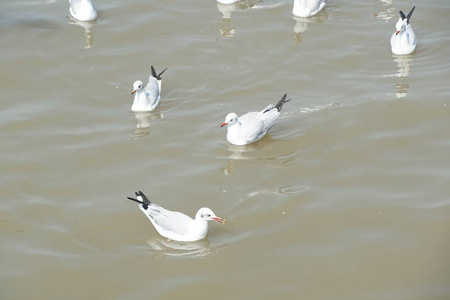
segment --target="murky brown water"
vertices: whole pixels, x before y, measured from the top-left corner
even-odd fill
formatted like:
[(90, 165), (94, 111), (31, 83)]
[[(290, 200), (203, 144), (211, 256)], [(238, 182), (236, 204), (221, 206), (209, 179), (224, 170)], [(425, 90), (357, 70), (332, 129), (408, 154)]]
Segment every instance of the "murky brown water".
[[(225, 7), (213, 1), (95, 1), (100, 16), (95, 24), (81, 28), (68, 18), (68, 1), (2, 1), (0, 14), (1, 96), (0, 124), (2, 197), (0, 203), (1, 262), (0, 293), (2, 299), (334, 299), (450, 299), (450, 129), (449, 1), (443, 0), (422, 3), (403, 1), (331, 1), (320, 15), (309, 20), (293, 19), (291, 1), (256, 2)], [(158, 204), (193, 215), (200, 206), (207, 206), (229, 221), (225, 225), (211, 224), (208, 239), (194, 243), (169, 242), (159, 236), (136, 206), (125, 198), (140, 189)], [(225, 129), (219, 127), (228, 112), (242, 113), (263, 108), (286, 93), (291, 99), (270, 135), (254, 145), (237, 148), (226, 143)], [(159, 71), (166, 67), (160, 110), (152, 114), (136, 115), (130, 111), (132, 82), (149, 76), (151, 64)], [(420, 45), (412, 56), (396, 57), (390, 53), (389, 41), (400, 9), (407, 11), (417, 4), (412, 21)]]

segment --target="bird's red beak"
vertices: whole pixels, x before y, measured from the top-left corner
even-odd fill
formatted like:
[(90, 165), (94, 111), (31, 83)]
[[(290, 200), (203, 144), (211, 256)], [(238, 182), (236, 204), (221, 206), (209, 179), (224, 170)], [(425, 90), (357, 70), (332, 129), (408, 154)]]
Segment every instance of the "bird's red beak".
[(229, 123), (224, 122), (221, 124), (221, 128), (222, 127), (228, 124)]
[(218, 217), (215, 217), (211, 219), (213, 219), (213, 220), (219, 223), (226, 223), (226, 220)]
[(134, 95), (136, 92), (136, 90), (133, 90), (131, 94)]
[(398, 35), (399, 31), (398, 30), (394, 33), (397, 35)]

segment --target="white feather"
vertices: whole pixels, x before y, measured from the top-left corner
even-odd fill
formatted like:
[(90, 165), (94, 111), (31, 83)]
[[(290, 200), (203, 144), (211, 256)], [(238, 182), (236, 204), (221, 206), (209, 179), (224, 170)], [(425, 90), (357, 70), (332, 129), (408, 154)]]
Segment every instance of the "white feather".
[(69, 0), (70, 7), (69, 10), (72, 17), (78, 20), (83, 21), (91, 21), (96, 19), (97, 17), (97, 12), (91, 1), (92, 0)]
[(325, 6), (327, 0), (294, 0), (293, 10), (293, 14), (296, 16), (301, 17), (308, 17), (313, 16), (320, 12)]

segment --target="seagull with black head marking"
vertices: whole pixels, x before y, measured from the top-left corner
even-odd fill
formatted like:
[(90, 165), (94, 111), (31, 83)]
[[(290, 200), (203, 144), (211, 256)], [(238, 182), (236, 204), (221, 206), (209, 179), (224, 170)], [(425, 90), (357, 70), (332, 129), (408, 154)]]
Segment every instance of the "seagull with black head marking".
[(257, 112), (249, 112), (239, 117), (234, 113), (230, 113), (226, 116), (225, 120), (220, 127), (227, 126), (227, 139), (229, 143), (236, 145), (246, 145), (257, 141), (263, 138), (271, 128), (275, 125), (276, 121), (280, 115), (280, 111), (285, 103), (291, 100), (291, 99), (286, 100), (287, 94), (283, 95), (276, 105), (271, 104), (261, 111)]
[(415, 9), (415, 5), (408, 14), (407, 16), (401, 11), (399, 11), (400, 17), (396, 25), (396, 30), (391, 38), (391, 49), (393, 54), (400, 55), (405, 55), (410, 54), (415, 51), (417, 44), (417, 39), (414, 32), (410, 22), (411, 17)]
[(158, 74), (156, 72), (153, 66), (151, 66), (151, 74), (149, 78), (148, 84), (144, 87), (143, 82), (139, 80), (134, 82), (133, 87), (132, 95), (134, 95), (134, 100), (132, 105), (131, 110), (137, 112), (147, 111), (148, 112), (153, 111), (157, 108), (160, 103), (161, 99), (161, 85), (162, 79), (161, 75), (167, 70), (167, 68)]
[(199, 209), (194, 219), (182, 213), (168, 210), (152, 202), (140, 191), (139, 192), (135, 192), (136, 198), (127, 197), (128, 199), (140, 204), (139, 207), (143, 213), (147, 216), (159, 234), (171, 240), (187, 242), (196, 241), (205, 238), (208, 232), (208, 221), (212, 220), (221, 223), (225, 223), (226, 220), (216, 216), (211, 209), (204, 207)]

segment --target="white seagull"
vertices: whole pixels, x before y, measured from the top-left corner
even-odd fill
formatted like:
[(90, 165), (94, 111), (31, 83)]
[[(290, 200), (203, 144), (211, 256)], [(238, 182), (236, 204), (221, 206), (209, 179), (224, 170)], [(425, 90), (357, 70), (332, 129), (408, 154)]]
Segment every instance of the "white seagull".
[(293, 10), (293, 14), (296, 16), (301, 17), (308, 17), (313, 16), (320, 12), (325, 6), (327, 0), (294, 0)]
[(231, 4), (241, 1), (239, 0), (217, 0), (218, 3), (224, 4), (228, 5), (226, 4)]
[(406, 17), (402, 11), (399, 11), (400, 17), (396, 25), (396, 30), (391, 38), (391, 47), (392, 53), (399, 55), (403, 55), (410, 54), (415, 51), (417, 44), (417, 39), (413, 30), (410, 23), (410, 19), (413, 13), (415, 5)]
[(161, 84), (162, 80), (161, 76), (167, 69), (167, 68), (158, 74), (156, 72), (153, 66), (151, 66), (151, 73), (147, 86), (144, 87), (142, 81), (138, 80), (134, 82), (133, 87), (132, 95), (134, 95), (134, 101), (132, 105), (131, 110), (136, 112), (139, 111), (154, 111), (158, 106), (160, 102), (161, 88)]
[(69, 0), (70, 7), (69, 10), (72, 17), (80, 21), (92, 21), (96, 19), (97, 17), (97, 12), (91, 1), (92, 0)]
[(135, 193), (137, 199), (129, 197), (126, 197), (130, 200), (140, 203), (139, 207), (149, 219), (159, 234), (171, 240), (188, 242), (200, 240), (206, 237), (208, 230), (208, 221), (213, 220), (219, 223), (225, 223), (225, 220), (216, 216), (212, 210), (208, 208), (203, 208), (199, 209), (194, 219), (182, 213), (168, 210), (158, 205), (153, 203), (140, 191)]
[(276, 105), (271, 104), (263, 110), (259, 112), (250, 112), (239, 117), (234, 113), (230, 113), (226, 116), (225, 120), (221, 125), (221, 127), (227, 125), (227, 139), (229, 143), (236, 145), (246, 145), (257, 141), (264, 137), (269, 130), (274, 126), (280, 114), (283, 104), (291, 100), (291, 99), (286, 100), (287, 95), (286, 93)]

